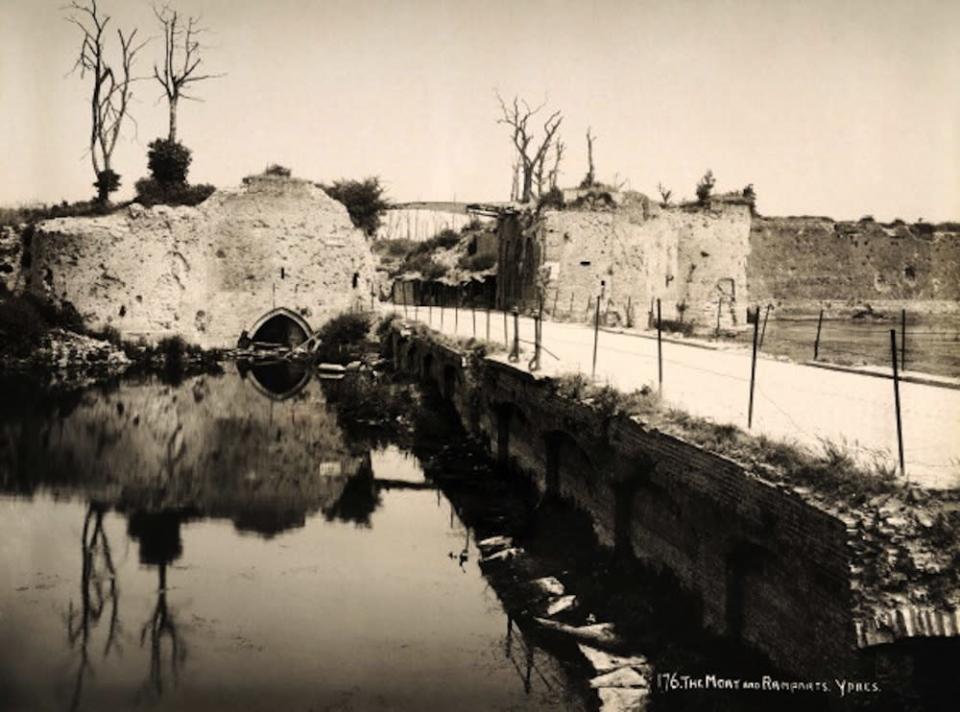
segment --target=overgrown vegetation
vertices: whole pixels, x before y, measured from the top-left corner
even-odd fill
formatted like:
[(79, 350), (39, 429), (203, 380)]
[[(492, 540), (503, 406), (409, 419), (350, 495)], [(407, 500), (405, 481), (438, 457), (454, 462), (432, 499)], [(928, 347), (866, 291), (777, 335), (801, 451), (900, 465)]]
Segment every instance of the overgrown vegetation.
[(208, 184), (189, 185), (160, 183), (151, 178), (142, 178), (136, 182), (136, 202), (145, 207), (151, 207), (157, 205), (186, 206), (196, 206), (203, 202), (216, 190), (215, 186)]
[(706, 204), (710, 197), (716, 181), (711, 169), (707, 171), (697, 184), (696, 191), (698, 202), (702, 205)]
[(110, 214), (129, 204), (128, 203), (114, 204), (107, 204), (97, 201), (80, 201), (71, 203), (65, 200), (60, 203), (48, 205), (44, 204), (16, 207), (0, 207), (0, 226), (16, 227), (26, 224), (34, 224), (49, 219), (67, 217), (86, 217)]
[(384, 195), (385, 190), (381, 184), (378, 177), (369, 177), (362, 180), (349, 180), (343, 179), (335, 181), (331, 184), (316, 184), (332, 198), (342, 203), (346, 208), (354, 225), (361, 230), (369, 237), (373, 237), (380, 226), (382, 213), (390, 206)]
[(464, 271), (473, 272), (481, 272), (489, 269), (497, 264), (497, 256), (493, 254), (488, 253), (484, 254), (469, 255), (465, 254), (461, 256), (458, 262), (458, 267)]
[(565, 204), (563, 193), (558, 187), (553, 186), (538, 199), (538, 210), (551, 209), (563, 209)]
[(292, 174), (291, 169), (288, 168), (279, 164), (274, 163), (267, 166), (264, 171), (264, 175), (285, 178), (290, 178)]
[[(682, 318), (678, 320), (666, 319), (661, 319), (660, 324), (662, 332), (674, 333), (678, 333), (688, 337), (694, 333), (695, 325), (690, 321), (685, 322)], [(683, 311), (687, 310), (685, 305)], [(657, 324), (654, 320), (654, 326)]]
[(841, 496), (847, 501), (856, 504), (878, 494), (892, 492), (900, 486), (894, 467), (878, 460), (869, 466), (858, 463), (846, 448), (832, 441), (822, 441), (822, 454), (817, 454), (798, 445), (771, 440), (764, 436), (754, 436), (731, 424), (719, 424), (691, 415), (685, 411), (666, 407), (649, 388), (626, 394), (608, 385), (598, 386), (581, 374), (571, 374), (552, 380), (552, 388), (557, 397), (592, 405), (604, 418), (642, 416), (647, 424), (678, 436), (709, 451), (727, 456), (744, 464), (758, 466), (764, 474), (800, 485), (809, 486), (827, 494)]
[(367, 339), (372, 325), (372, 316), (366, 312), (344, 312), (328, 321), (319, 331), (319, 336), (323, 344), (336, 346), (342, 348), (361, 344)]
[(394, 312), (391, 312), (381, 319), (377, 325), (375, 332), (378, 338), (383, 340), (393, 327), (394, 323), (400, 319), (400, 315)]
[(395, 258), (403, 258), (419, 244), (417, 241), (408, 239), (383, 239), (372, 242), (372, 248), (375, 253)]
[(409, 272), (419, 272), (424, 280), (435, 280), (444, 277), (448, 272), (448, 267), (434, 261), (431, 254), (425, 253), (409, 254), (402, 265), (402, 271)]
[(19, 358), (25, 358), (42, 345), (43, 339), (51, 329), (60, 328), (81, 333), (85, 332), (81, 317), (74, 307), (68, 303), (61, 307), (54, 305), (31, 294), (25, 294), (0, 298), (0, 352)]
[(433, 254), (442, 249), (449, 249), (457, 245), (461, 238), (461, 234), (454, 230), (444, 229), (430, 239), (420, 242), (415, 242), (406, 255), (400, 268), (401, 272), (418, 272), (427, 280), (439, 279), (448, 273), (448, 267), (433, 261)]
[(190, 149), (178, 142), (167, 139), (158, 138), (148, 144), (148, 168), (153, 179), (161, 183), (186, 183), (192, 157)]
[(190, 185), (187, 180), (190, 165), (192, 158), (190, 149), (175, 140), (159, 138), (149, 143), (148, 158), (148, 167), (152, 176), (139, 179), (136, 183), (136, 202), (146, 207), (150, 207), (158, 204), (195, 206), (208, 198), (216, 188), (208, 184)]

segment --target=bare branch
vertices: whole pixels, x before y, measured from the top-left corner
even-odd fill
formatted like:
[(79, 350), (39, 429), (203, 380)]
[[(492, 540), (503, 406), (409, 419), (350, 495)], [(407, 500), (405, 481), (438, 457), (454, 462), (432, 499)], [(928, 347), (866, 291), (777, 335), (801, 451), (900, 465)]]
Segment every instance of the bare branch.
[(90, 0), (85, 5), (74, 0), (65, 9), (68, 13), (66, 20), (81, 30), (82, 38), (77, 59), (72, 71), (79, 67), (82, 79), (90, 73), (91, 89), (90, 101), (91, 127), (89, 142), (89, 151), (94, 172), (98, 180), (99, 191), (98, 199), (106, 201), (110, 190), (101, 179), (101, 175), (111, 171), (110, 163), (124, 120), (127, 116), (131, 95), (131, 84), (134, 80), (132, 67), (136, 56), (145, 43), (135, 44), (136, 28), (126, 35), (121, 28), (117, 30), (121, 53), (119, 70), (107, 59), (105, 30), (110, 20), (110, 16), (101, 16), (95, 0)]
[(186, 85), (225, 76), (221, 74), (195, 74), (202, 62), (201, 52), (202, 47), (197, 37), (207, 31), (200, 24), (200, 16), (187, 16), (185, 21), (177, 11), (167, 4), (161, 7), (154, 5), (153, 9), (154, 15), (162, 27), (164, 35), (164, 56), (162, 69), (155, 63), (153, 77), (161, 86), (167, 99), (169, 110), (169, 141), (176, 141), (177, 117), (178, 102), (181, 98), (196, 101), (196, 97), (186, 95), (182, 90)]

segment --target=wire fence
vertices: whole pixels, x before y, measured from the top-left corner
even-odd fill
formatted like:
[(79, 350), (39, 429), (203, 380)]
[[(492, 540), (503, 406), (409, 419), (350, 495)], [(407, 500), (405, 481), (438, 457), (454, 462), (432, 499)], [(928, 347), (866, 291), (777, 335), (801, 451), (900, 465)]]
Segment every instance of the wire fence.
[[(906, 439), (902, 474), (957, 477), (960, 472), (960, 446), (954, 445), (945, 422), (960, 422), (960, 391), (934, 388), (940, 401), (931, 407), (917, 399), (919, 391), (911, 390), (903, 411), (899, 413), (900, 377), (890, 386), (855, 373), (836, 373), (830, 378), (822, 371), (799, 372), (802, 367), (765, 358), (758, 374), (752, 352), (719, 347), (693, 348), (675, 340), (654, 339), (651, 333), (601, 331), (596, 305), (593, 325), (542, 320), (539, 308), (526, 317), (519, 309), (507, 311), (472, 307), (394, 304), (393, 310), (449, 334), (501, 343), (511, 354), (511, 361), (520, 362), (518, 351), (534, 352), (535, 358), (521, 360), (530, 370), (544, 369), (555, 374), (577, 371), (627, 391), (645, 386), (662, 391), (666, 401), (693, 414), (750, 428), (755, 408), (760, 416), (754, 430), (803, 445), (823, 446), (827, 442), (838, 443), (864, 463), (897, 463), (901, 449), (897, 441)], [(896, 331), (896, 358), (902, 357), (903, 345), (899, 329), (907, 325), (907, 348), (916, 349), (920, 337), (932, 335), (960, 336), (960, 331), (944, 328), (918, 328), (918, 321), (901, 314), (899, 319), (871, 319), (870, 323), (854, 325), (859, 334), (870, 333), (876, 341), (865, 345), (852, 344), (848, 335), (836, 339), (841, 320), (786, 318), (778, 320), (781, 325), (794, 325), (804, 338), (793, 338), (811, 353), (799, 360), (812, 361), (812, 339), (820, 338), (818, 361), (827, 361), (832, 353), (875, 359), (876, 364), (890, 367), (888, 384), (893, 380), (890, 329)], [(764, 326), (761, 312), (751, 335), (766, 327), (762, 352), (776, 354), (779, 330), (770, 318)], [(885, 362), (880, 355), (884, 336), (886, 345)], [(894, 387), (898, 409), (894, 413)]]

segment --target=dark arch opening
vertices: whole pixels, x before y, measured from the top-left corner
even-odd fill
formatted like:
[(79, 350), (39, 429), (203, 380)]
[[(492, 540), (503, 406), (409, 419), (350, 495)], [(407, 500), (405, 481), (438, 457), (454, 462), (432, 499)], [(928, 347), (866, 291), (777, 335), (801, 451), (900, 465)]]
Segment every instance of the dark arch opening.
[(297, 346), (304, 342), (309, 336), (311, 331), (309, 326), (301, 317), (287, 309), (279, 308), (267, 313), (253, 327), (252, 341), (256, 342), (291, 347)]

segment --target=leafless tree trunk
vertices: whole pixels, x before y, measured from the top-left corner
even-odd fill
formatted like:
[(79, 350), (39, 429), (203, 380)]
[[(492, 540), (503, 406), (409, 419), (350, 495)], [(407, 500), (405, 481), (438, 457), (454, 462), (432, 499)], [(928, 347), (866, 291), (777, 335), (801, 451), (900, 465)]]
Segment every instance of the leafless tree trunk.
[(120, 68), (116, 71), (107, 58), (105, 31), (111, 17), (100, 14), (96, 0), (83, 4), (74, 1), (69, 6), (67, 20), (78, 27), (83, 33), (81, 48), (73, 70), (80, 69), (81, 77), (92, 76), (91, 106), (91, 127), (89, 150), (93, 169), (97, 178), (98, 200), (105, 203), (110, 193), (119, 186), (119, 177), (111, 169), (111, 159), (124, 120), (127, 116), (131, 97), (132, 69), (135, 56), (146, 43), (134, 44), (136, 29), (125, 35), (122, 29), (117, 30), (121, 51)]
[(519, 197), (519, 185), (520, 165), (519, 160), (515, 160), (512, 167), (512, 180), (510, 196), (510, 201), (513, 202), (517, 201)]
[(583, 182), (583, 187), (589, 188), (596, 184), (596, 179), (593, 152), (593, 144), (596, 137), (592, 136), (591, 129), (589, 126), (586, 135), (588, 154), (588, 171)]
[(549, 173), (548, 183), (551, 190), (556, 189), (558, 181), (559, 169), (563, 156), (564, 151), (566, 147), (564, 143), (558, 138), (554, 144), (554, 163), (552, 168)]
[(538, 192), (542, 185), (543, 163), (556, 133), (562, 121), (562, 114), (558, 111), (551, 113), (543, 124), (543, 138), (537, 149), (531, 150), (534, 139), (533, 131), (529, 125), (532, 118), (543, 108), (544, 104), (532, 109), (526, 102), (515, 96), (509, 108), (501, 96), (497, 93), (502, 115), (498, 122), (509, 126), (512, 131), (512, 139), (522, 176), (520, 198), (521, 202), (529, 202), (533, 196), (534, 180), (538, 180)]
[(168, 140), (175, 143), (177, 139), (177, 115), (178, 103), (181, 98), (195, 100), (197, 98), (184, 93), (184, 88), (190, 84), (221, 76), (220, 74), (195, 74), (202, 61), (201, 48), (198, 37), (204, 30), (199, 25), (199, 18), (190, 16), (184, 21), (178, 12), (166, 5), (159, 9), (154, 5), (154, 14), (163, 28), (164, 36), (164, 58), (162, 70), (155, 62), (154, 67), (154, 77), (162, 87), (168, 101), (169, 115), (169, 127)]
[(670, 203), (670, 199), (672, 194), (672, 191), (665, 188), (662, 183), (658, 183), (657, 188), (661, 196), (661, 207), (668, 207)]

